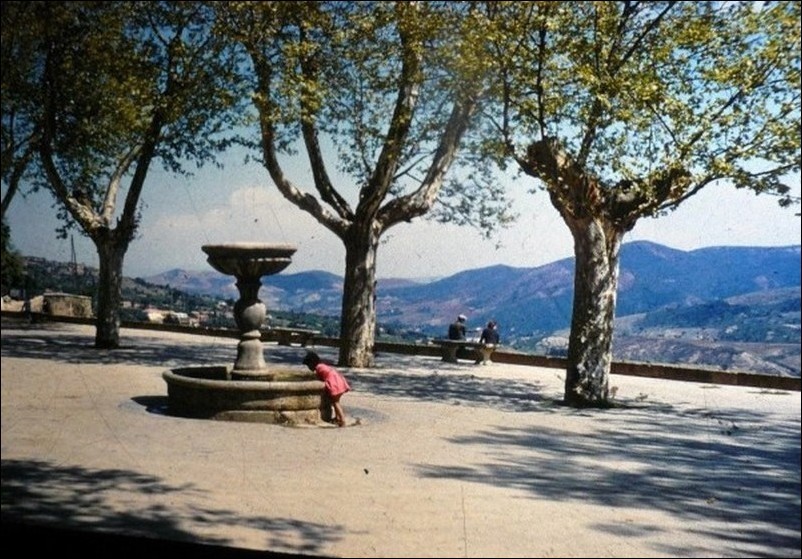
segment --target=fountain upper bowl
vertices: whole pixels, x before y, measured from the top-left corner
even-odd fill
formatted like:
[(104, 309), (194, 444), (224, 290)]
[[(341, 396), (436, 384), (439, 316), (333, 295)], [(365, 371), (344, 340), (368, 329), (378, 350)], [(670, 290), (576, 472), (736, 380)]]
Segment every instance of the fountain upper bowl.
[(286, 244), (275, 244), (238, 242), (212, 245), (202, 245), (202, 249), (208, 256), (207, 260), (212, 267), (223, 274), (235, 276), (239, 278), (247, 277), (255, 278), (280, 272), (290, 264), (292, 255), (296, 252), (297, 247)]

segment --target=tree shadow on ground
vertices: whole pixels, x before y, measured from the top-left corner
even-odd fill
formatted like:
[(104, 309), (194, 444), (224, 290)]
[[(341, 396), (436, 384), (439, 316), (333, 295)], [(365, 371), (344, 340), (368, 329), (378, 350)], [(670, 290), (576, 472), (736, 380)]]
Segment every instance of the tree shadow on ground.
[[(190, 484), (170, 485), (155, 477), (127, 470), (92, 470), (79, 467), (59, 466), (40, 461), (2, 460), (2, 483), (0, 491), (4, 521), (26, 526), (45, 526), (88, 531), (93, 533), (220, 546), (230, 545), (233, 541), (221, 536), (205, 536), (182, 529), (184, 523), (255, 530), (265, 535), (265, 549), (289, 552), (303, 556), (316, 555), (331, 542), (339, 540), (343, 527), (304, 522), (289, 518), (247, 517), (241, 511), (225, 510), (199, 505), (203, 500), (203, 492)], [(118, 496), (127, 494), (163, 496), (179, 492), (181, 500), (159, 499), (157, 504), (138, 506), (129, 499), (121, 500)], [(112, 506), (116, 499), (120, 506)]]
[[(95, 349), (93, 335), (76, 334), (72, 326), (65, 327), (58, 323), (37, 324), (35, 329), (3, 320), (3, 334), (2, 357), (42, 359), (73, 364), (131, 365), (156, 366), (167, 368), (207, 365), (232, 364), (236, 360), (238, 339), (213, 336), (184, 336), (175, 343), (169, 335), (160, 336), (158, 331), (142, 331), (133, 336), (121, 335), (120, 347), (113, 349)], [(293, 346), (288, 347), (265, 343), (265, 355), (270, 364), (293, 365), (300, 367), (307, 349)]]
[(352, 370), (347, 373), (349, 382), (355, 391), (386, 397), (406, 398), (413, 400), (492, 408), (497, 410), (523, 412), (551, 410), (557, 404), (553, 398), (545, 397), (542, 393), (542, 383), (537, 380), (520, 381), (482, 377), (467, 373), (455, 372), (407, 373), (397, 370), (391, 372), (384, 370)]
[[(372, 369), (344, 369), (354, 390), (371, 394), (459, 405), (473, 405), (513, 411), (543, 411), (555, 403), (542, 395), (542, 383), (535, 378), (530, 381), (515, 381), (482, 377), (470, 372), (475, 366), (468, 363), (457, 365), (442, 363), (439, 359), (397, 354), (377, 356), (377, 367)], [(172, 343), (169, 337), (160, 337), (157, 332), (140, 332), (135, 336), (123, 336), (121, 347), (113, 350), (95, 350), (93, 336), (77, 334), (57, 323), (46, 323), (33, 330), (14, 328), (3, 331), (2, 357), (40, 359), (72, 364), (131, 365), (169, 368), (232, 364), (236, 357), (237, 339), (200, 336), (183, 336), (179, 342)], [(312, 349), (328, 362), (336, 362), (338, 348), (283, 346), (264, 344), (265, 358), (269, 366), (277, 365), (307, 370), (301, 363), (308, 349)]]
[[(469, 467), (461, 463), (451, 466), (420, 464), (418, 470), (423, 477), (455, 479), (521, 490), (534, 498), (661, 511), (701, 527), (694, 532), (721, 540), (720, 556), (795, 556), (800, 550), (800, 427), (798, 418), (781, 420), (739, 409), (711, 411), (649, 404), (596, 411), (584, 410), (583, 414), (592, 416), (591, 430), (585, 433), (535, 425), (524, 428), (497, 425), (473, 434), (451, 438), (453, 444), (485, 446), (481, 455), (494, 458)], [(596, 524), (595, 529), (627, 536), (665, 530), (660, 526), (632, 523)], [(694, 554), (687, 547), (662, 544), (654, 552), (668, 556)], [(703, 555), (710, 550), (696, 550)]]

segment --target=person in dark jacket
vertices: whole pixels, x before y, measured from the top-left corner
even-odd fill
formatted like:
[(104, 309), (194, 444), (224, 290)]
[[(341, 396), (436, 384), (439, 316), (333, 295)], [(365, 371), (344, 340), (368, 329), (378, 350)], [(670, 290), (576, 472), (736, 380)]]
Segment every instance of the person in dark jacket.
[(448, 331), (448, 339), (453, 340), (466, 340), (466, 327), (465, 323), (467, 319), (465, 315), (461, 314), (457, 318), (457, 320), (450, 325)]
[(483, 330), (480, 336), (479, 342), (489, 345), (495, 345), (499, 344), (500, 336), (497, 327), (497, 323), (491, 319)]
[[(488, 345), (499, 345), (500, 338), (496, 321), (491, 320), (483, 330), (480, 335), (479, 342)], [(482, 357), (476, 359), (476, 364), (480, 364), (482, 361)]]

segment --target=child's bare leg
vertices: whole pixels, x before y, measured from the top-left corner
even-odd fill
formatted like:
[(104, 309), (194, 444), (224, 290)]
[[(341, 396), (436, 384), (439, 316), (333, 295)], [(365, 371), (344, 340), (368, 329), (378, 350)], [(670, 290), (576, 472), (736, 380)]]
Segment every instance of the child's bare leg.
[(333, 405), (335, 413), (336, 420), (339, 426), (345, 426), (345, 418), (343, 409), (340, 403), (340, 396), (333, 398)]

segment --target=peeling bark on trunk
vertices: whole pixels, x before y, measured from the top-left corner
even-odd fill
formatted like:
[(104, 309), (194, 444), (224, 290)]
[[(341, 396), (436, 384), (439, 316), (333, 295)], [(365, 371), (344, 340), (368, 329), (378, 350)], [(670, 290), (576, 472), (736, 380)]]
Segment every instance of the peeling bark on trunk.
[(598, 220), (588, 219), (575, 224), (571, 228), (575, 244), (575, 263), (574, 296), (565, 385), (565, 403), (575, 407), (605, 407), (608, 403), (609, 379), (612, 357), (612, 341), (619, 272), (619, 249), (624, 235), (610, 226), (604, 227)]
[(351, 234), (346, 243), (346, 265), (342, 305), (339, 362), (340, 366), (368, 368), (374, 365), (374, 345), (376, 325), (376, 256), (379, 238), (377, 234), (371, 233)]
[(518, 163), (526, 173), (545, 182), (553, 206), (557, 209), (573, 235), (575, 258), (574, 295), (567, 361), (564, 399), (566, 404), (576, 407), (604, 407), (608, 405), (610, 371), (612, 359), (612, 344), (619, 272), (619, 253), (624, 233), (632, 227), (640, 214), (631, 199), (619, 200), (615, 189), (605, 188), (598, 180), (583, 171), (584, 165), (576, 161), (555, 138), (545, 138), (530, 145), (524, 158), (518, 158)]
[(96, 240), (95, 242), (99, 257), (99, 275), (97, 289), (97, 309), (95, 347), (101, 349), (115, 349), (119, 347), (120, 337), (120, 313), (122, 298), (123, 261), (128, 246), (119, 246), (113, 238)]
[(619, 253), (624, 234), (633, 228), (639, 217), (652, 214), (677, 191), (688, 191), (689, 172), (682, 168), (669, 168), (641, 179), (621, 181), (613, 185), (606, 185), (598, 178), (586, 172), (586, 153), (574, 158), (555, 137), (545, 137), (528, 145), (525, 156), (516, 156), (516, 161), (525, 173), (545, 183), (553, 206), (558, 211), (573, 235), (575, 259), (574, 295), (565, 384), (565, 403), (577, 407), (604, 407), (608, 404), (609, 376), (612, 359), (612, 345), (619, 273)]

